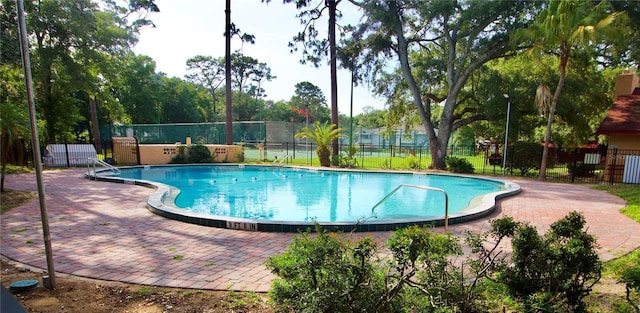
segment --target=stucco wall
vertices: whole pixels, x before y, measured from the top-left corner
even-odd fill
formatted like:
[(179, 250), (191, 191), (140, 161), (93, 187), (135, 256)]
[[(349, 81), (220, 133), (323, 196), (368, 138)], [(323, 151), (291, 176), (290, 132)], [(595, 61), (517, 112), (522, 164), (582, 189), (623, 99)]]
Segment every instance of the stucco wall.
[[(139, 146), (140, 152), (140, 163), (143, 165), (149, 165), (168, 164), (174, 155), (178, 153), (180, 145), (170, 144), (148, 144)], [(240, 162), (243, 158), (243, 151), (241, 146), (230, 145), (205, 145), (214, 157), (214, 162)], [(187, 147), (187, 145), (181, 145)]]
[(615, 146), (619, 149), (634, 150), (640, 150), (640, 136), (634, 135), (609, 135), (609, 148)]

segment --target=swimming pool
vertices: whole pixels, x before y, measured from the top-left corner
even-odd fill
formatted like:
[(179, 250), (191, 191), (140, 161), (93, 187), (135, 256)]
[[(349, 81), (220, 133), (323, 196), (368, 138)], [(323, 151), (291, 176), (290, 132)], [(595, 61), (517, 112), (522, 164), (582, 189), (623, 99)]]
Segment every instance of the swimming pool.
[(317, 222), (323, 225), (345, 230), (386, 230), (417, 223), (442, 223), (445, 212), (445, 196), (440, 192), (418, 188), (422, 186), (444, 189), (448, 193), (450, 222), (457, 222), (488, 214), (494, 209), (496, 198), (519, 192), (519, 186), (501, 181), (460, 176), (417, 173), (401, 173), (325, 170), (283, 167), (236, 165), (192, 165), (188, 166), (147, 166), (121, 169), (118, 177), (109, 177), (127, 183), (159, 182), (158, 192), (148, 200), (149, 209), (158, 214), (192, 223), (229, 228), (270, 231), (296, 231), (310, 226)]

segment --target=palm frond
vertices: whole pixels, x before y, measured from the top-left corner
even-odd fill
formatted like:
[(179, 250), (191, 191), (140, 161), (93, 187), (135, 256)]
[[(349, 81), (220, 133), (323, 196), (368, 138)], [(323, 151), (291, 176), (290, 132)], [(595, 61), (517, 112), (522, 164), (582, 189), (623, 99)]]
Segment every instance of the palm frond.
[(549, 111), (549, 107), (551, 103), (552, 98), (552, 94), (550, 89), (546, 84), (541, 83), (536, 90), (535, 100), (535, 104), (540, 114), (545, 114)]

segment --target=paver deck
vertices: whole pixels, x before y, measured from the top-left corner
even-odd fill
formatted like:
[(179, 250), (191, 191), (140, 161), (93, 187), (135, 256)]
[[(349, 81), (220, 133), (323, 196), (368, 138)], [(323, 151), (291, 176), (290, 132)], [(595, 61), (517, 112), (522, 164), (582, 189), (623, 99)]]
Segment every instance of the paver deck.
[[(267, 291), (274, 277), (263, 265), (267, 257), (284, 251), (295, 234), (254, 232), (206, 227), (165, 219), (146, 210), (146, 199), (154, 190), (145, 187), (87, 180), (83, 177), (84, 169), (45, 171), (44, 178), (55, 272), (97, 279), (149, 285), (201, 289)], [(618, 197), (580, 185), (549, 183), (509, 178), (522, 186), (522, 194), (498, 201), (496, 210), (491, 216), (470, 222), (450, 226), (451, 231), (459, 235), (466, 229), (477, 232), (489, 229), (489, 220), (504, 216), (512, 216), (515, 220), (527, 222), (545, 232), (550, 224), (574, 210), (582, 213), (586, 219), (589, 232), (598, 238), (600, 259), (609, 260), (640, 247), (640, 225), (618, 212), (626, 203)], [(1, 224), (0, 253), (7, 258), (34, 267), (46, 269), (46, 264), (38, 200), (34, 200), (3, 214)], [(5, 185), (9, 189), (36, 191), (35, 174), (7, 175)], [(373, 236), (376, 240), (384, 241), (391, 232), (361, 233), (354, 236)]]

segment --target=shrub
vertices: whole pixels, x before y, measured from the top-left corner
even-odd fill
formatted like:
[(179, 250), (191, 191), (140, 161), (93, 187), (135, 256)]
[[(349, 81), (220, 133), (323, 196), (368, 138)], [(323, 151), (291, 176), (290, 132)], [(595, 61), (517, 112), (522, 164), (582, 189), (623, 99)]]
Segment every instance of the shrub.
[[(519, 169), (521, 171), (521, 175), (524, 176), (531, 170), (540, 168), (540, 162), (542, 158), (543, 148), (540, 144), (529, 142), (515, 142), (513, 145), (508, 147), (508, 151), (506, 163), (508, 167)], [(550, 153), (548, 159), (548, 166), (552, 166), (555, 162), (552, 152)]]
[(205, 146), (200, 144), (195, 144), (197, 145), (193, 145), (189, 148), (188, 159), (188, 163), (213, 163), (213, 158), (209, 149)]
[(405, 159), (407, 163), (407, 168), (416, 170), (420, 170), (421, 168), (421, 166), (419, 158), (414, 155), (407, 155)]
[(635, 267), (629, 268), (623, 271), (621, 277), (620, 282), (625, 283), (626, 293), (626, 298), (628, 303), (634, 308), (635, 312), (640, 312), (640, 304), (636, 304), (633, 300), (632, 293), (634, 292), (638, 295), (640, 295), (640, 261)]
[(345, 168), (353, 168), (357, 167), (357, 160), (356, 155), (358, 151), (358, 149), (356, 146), (352, 146), (338, 156), (338, 166)]
[(566, 216), (552, 224), (550, 230), (544, 236), (540, 236), (535, 228), (525, 224), (518, 227), (513, 236), (512, 245), (513, 249), (512, 260), (513, 264), (505, 268), (500, 274), (500, 281), (506, 284), (511, 295), (523, 301), (527, 312), (538, 312), (542, 307), (557, 308), (560, 302), (564, 303), (573, 312), (583, 312), (585, 308), (583, 298), (589, 294), (593, 286), (600, 278), (602, 265), (596, 252), (596, 239), (584, 231), (585, 221), (584, 217), (576, 212), (571, 212)]
[(450, 156), (446, 156), (445, 162), (447, 166), (447, 170), (448, 170), (455, 173), (474, 173), (475, 170), (472, 164), (467, 160), (463, 158), (454, 157)]
[(214, 161), (212, 156), (208, 148), (203, 145), (197, 144), (189, 147), (183, 146), (178, 147), (178, 153), (173, 157), (169, 163), (174, 164), (200, 163), (213, 163)]
[(496, 250), (504, 236), (504, 227), (496, 227), (492, 235), (499, 237), (492, 249), (485, 249), (485, 236), (467, 233), (467, 243), (477, 257), (465, 261), (460, 266), (453, 257), (462, 254), (461, 244), (450, 234), (443, 235), (432, 232), (428, 227), (411, 226), (396, 231), (386, 243), (392, 255), (390, 260), (381, 263), (375, 259), (376, 245), (369, 237), (353, 243), (345, 239), (342, 234), (328, 234), (317, 225), (317, 235), (312, 236), (307, 232), (296, 238), (283, 254), (270, 257), (265, 265), (277, 276), (269, 293), (277, 312), (484, 312), (482, 301), (482, 290), (487, 278), (492, 276), (502, 262)]
[(283, 254), (267, 258), (266, 266), (279, 277), (273, 281), (273, 285), (269, 292), (278, 312), (393, 312), (391, 303), (387, 310), (377, 306), (385, 290), (384, 280), (377, 268), (373, 265), (372, 258), (376, 249), (376, 244), (369, 238), (363, 239), (354, 244), (324, 230), (316, 226), (317, 235), (311, 237), (308, 231), (295, 238), (293, 242)]
[(594, 164), (588, 164), (578, 163), (574, 165), (572, 164), (567, 164), (567, 166), (569, 173), (578, 177), (591, 177), (595, 175), (596, 165)]
[(172, 164), (184, 164), (188, 163), (188, 158), (185, 151), (186, 149), (186, 147), (184, 146), (180, 146), (179, 145), (177, 154), (174, 155), (169, 163)]

